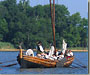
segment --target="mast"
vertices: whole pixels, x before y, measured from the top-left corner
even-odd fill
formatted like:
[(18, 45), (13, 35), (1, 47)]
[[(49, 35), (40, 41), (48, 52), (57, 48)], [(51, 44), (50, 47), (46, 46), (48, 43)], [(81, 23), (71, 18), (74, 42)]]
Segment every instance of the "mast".
[(53, 11), (52, 8), (51, 0), (50, 0), (50, 4), (51, 16), (51, 21), (52, 25), (53, 37), (53, 42), (55, 50), (55, 53), (54, 53), (56, 56), (56, 47), (55, 34), (55, 0), (53, 0)]

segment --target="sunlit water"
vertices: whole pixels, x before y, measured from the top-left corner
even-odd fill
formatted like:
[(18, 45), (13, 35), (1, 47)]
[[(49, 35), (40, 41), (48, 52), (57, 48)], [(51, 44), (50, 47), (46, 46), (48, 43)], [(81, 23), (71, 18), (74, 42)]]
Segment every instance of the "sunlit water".
[[(3, 62), (3, 64), (0, 64), (0, 74), (88, 74), (88, 52), (74, 52), (75, 59), (73, 64), (69, 67), (67, 68), (62, 68), (64, 67), (60, 68), (36, 68), (24, 69), (20, 69), (20, 68), (19, 64), (9, 67), (1, 67), (4, 65), (13, 64), (11, 63), (16, 63), (17, 61), (10, 62), (6, 62), (14, 59), (16, 59), (17, 56), (19, 52), (0, 52), (0, 62)], [(87, 66), (87, 68), (82, 67), (84, 66)]]

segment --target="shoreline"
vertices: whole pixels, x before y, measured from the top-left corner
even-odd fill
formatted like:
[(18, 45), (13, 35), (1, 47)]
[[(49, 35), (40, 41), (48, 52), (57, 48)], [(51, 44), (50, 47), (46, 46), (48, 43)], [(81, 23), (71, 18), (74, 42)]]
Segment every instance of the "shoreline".
[[(19, 49), (0, 49), (0, 51), (19, 51)], [(70, 51), (77, 52), (88, 52), (88, 50), (80, 50), (76, 49), (74, 50), (74, 49)], [(50, 50), (47, 49), (44, 51), (48, 52)], [(33, 51), (38, 51), (35, 49), (33, 49)], [(24, 51), (27, 51), (23, 49), (21, 49)], [(62, 50), (57, 50), (60, 51)]]

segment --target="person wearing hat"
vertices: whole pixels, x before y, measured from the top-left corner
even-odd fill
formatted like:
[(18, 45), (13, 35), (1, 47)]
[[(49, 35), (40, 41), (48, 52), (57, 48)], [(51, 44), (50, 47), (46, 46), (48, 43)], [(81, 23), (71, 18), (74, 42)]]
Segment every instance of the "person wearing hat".
[(37, 56), (40, 57), (43, 55), (44, 55), (44, 50), (42, 46), (42, 42), (40, 40), (37, 44)]

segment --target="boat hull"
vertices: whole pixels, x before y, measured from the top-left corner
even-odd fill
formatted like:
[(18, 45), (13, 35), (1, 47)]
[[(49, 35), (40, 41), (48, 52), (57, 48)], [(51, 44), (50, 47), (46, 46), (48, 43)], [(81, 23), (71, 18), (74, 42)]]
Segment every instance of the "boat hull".
[(23, 56), (23, 58), (21, 60), (19, 57), (18, 55), (17, 60), (21, 68), (48, 68), (61, 67), (69, 67), (72, 63), (74, 59), (74, 57), (72, 57), (68, 59), (65, 58), (60, 61), (55, 60), (55, 61), (48, 59), (42, 59), (35, 57), (27, 56)]

